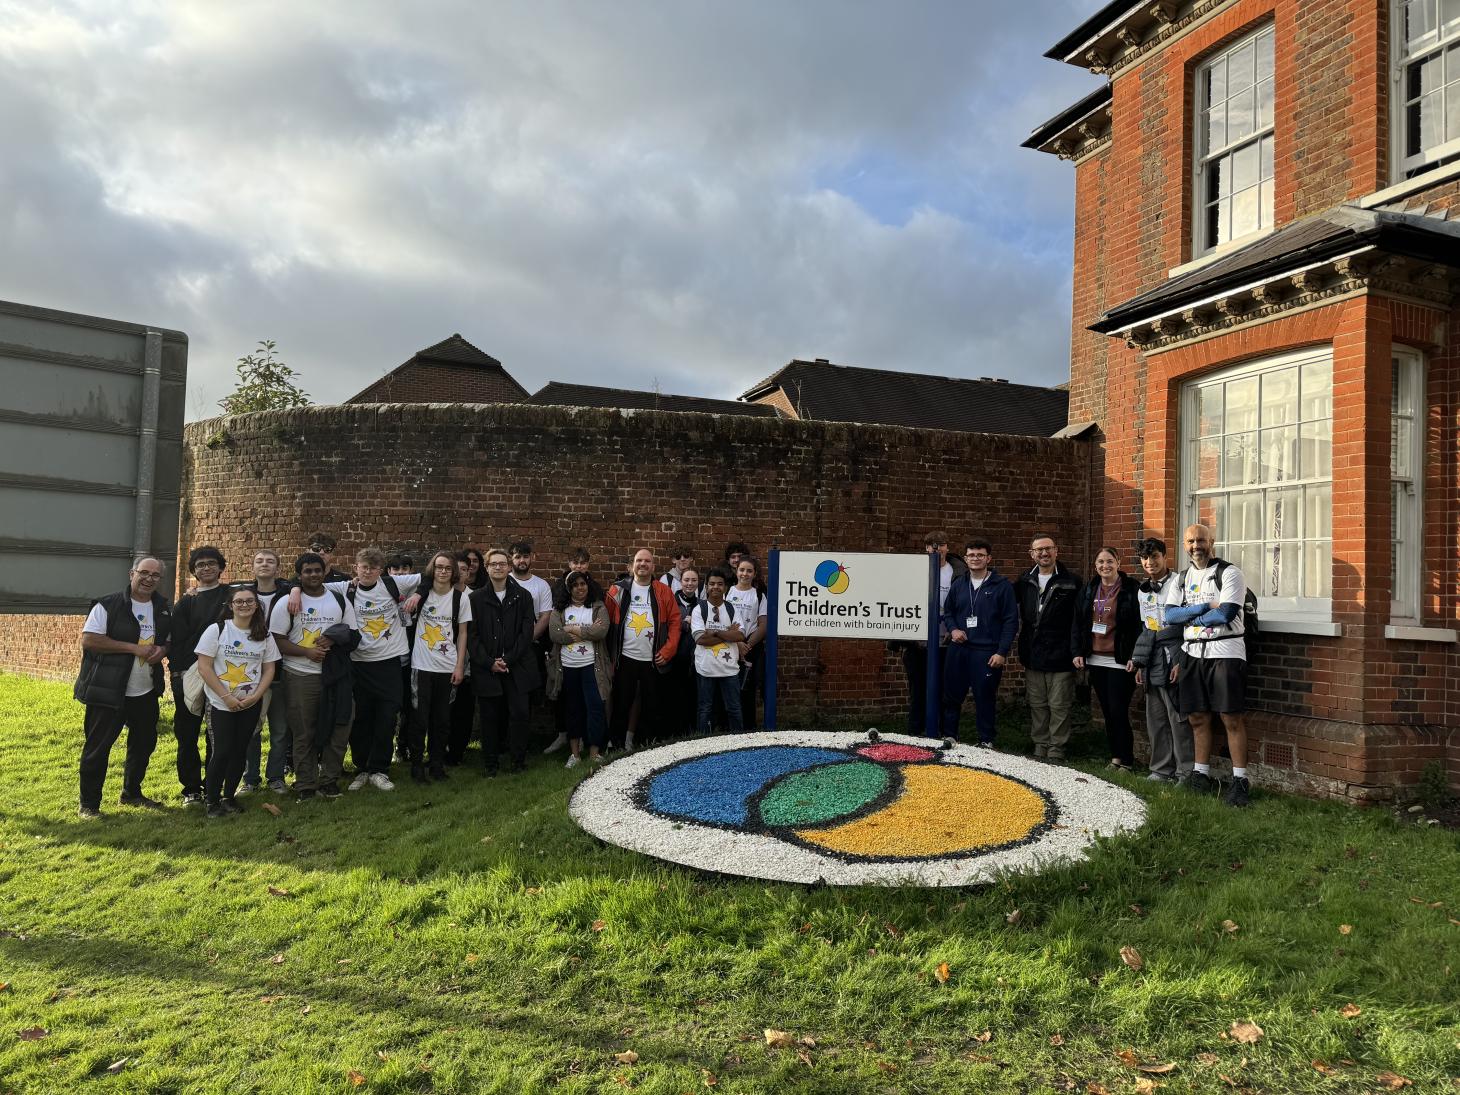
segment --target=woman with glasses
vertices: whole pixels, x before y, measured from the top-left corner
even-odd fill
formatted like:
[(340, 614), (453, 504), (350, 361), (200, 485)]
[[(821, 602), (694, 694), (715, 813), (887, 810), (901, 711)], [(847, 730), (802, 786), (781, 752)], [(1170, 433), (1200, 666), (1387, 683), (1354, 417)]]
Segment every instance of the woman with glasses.
[(204, 782), (207, 818), (219, 818), (241, 810), (233, 798), (244, 770), (247, 746), (258, 723), (262, 702), (274, 678), (280, 654), (253, 589), (233, 588), (217, 623), (206, 630), (194, 648), (209, 705), (207, 724), (209, 751)]

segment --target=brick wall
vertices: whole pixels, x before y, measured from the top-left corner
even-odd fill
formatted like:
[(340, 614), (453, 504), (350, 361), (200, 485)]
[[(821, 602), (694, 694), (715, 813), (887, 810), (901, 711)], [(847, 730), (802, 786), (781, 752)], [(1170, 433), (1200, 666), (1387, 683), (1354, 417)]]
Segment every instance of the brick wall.
[[(256, 547), (269, 545), (292, 559), (316, 528), (338, 534), (338, 561), (371, 542), (426, 558), (431, 550), (532, 538), (546, 573), (580, 543), (593, 554), (595, 576), (608, 579), (626, 568), (634, 549), (649, 545), (667, 567), (667, 549), (683, 539), (696, 545), (700, 559), (718, 558), (730, 539), (744, 539), (761, 558), (769, 547), (856, 551), (919, 550), (926, 531), (945, 527), (957, 543), (978, 531), (996, 545), (996, 564), (1007, 572), (1023, 569), (1030, 531), (1048, 527), (1066, 544), (1085, 546), (1089, 445), (1077, 441), (704, 415), (516, 406), (349, 405), (264, 413), (195, 423), (187, 428), (182, 543), (215, 543), (234, 564), (234, 575)], [(783, 642), (781, 701), (789, 720), (817, 711), (831, 718), (903, 712), (905, 689), (900, 663), (879, 641), (801, 640)], [(21, 642), (0, 646), (0, 668), (40, 667)], [(79, 621), (61, 628), (67, 649), (74, 647)]]
[(73, 680), (80, 666), (80, 634), (86, 616), (6, 615), (0, 628), (0, 671), (13, 672), (43, 679)]
[(380, 379), (347, 401), (352, 404), (401, 402), (420, 403), (514, 403), (523, 400), (528, 393), (503, 369), (475, 365), (423, 362), (411, 362)]

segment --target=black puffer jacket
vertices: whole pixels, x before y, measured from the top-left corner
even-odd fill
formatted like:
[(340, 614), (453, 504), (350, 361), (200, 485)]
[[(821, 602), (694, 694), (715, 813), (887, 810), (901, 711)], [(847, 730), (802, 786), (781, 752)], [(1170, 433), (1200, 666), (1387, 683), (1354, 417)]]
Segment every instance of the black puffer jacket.
[[(1154, 630), (1146, 626), (1143, 618), (1141, 631), (1130, 658), (1138, 668), (1145, 670), (1147, 687), (1166, 687), (1170, 685), (1170, 674), (1178, 659), (1184, 631), (1180, 625), (1170, 625)], [(1161, 584), (1149, 579), (1141, 582), (1139, 587), (1141, 595), (1155, 598), (1158, 606), (1163, 603), (1171, 582), (1179, 582), (1179, 576), (1174, 572), (1169, 572)], [(1157, 608), (1157, 620), (1161, 616)]]
[(1070, 642), (1075, 606), (1082, 584), (1079, 575), (1057, 562), (1055, 571), (1041, 594), (1038, 579), (1038, 566), (1033, 567), (1020, 576), (1015, 585), (1015, 592), (1020, 612), (1019, 653), (1020, 661), (1026, 669), (1047, 672), (1073, 672), (1074, 650)]
[[(1123, 667), (1129, 662), (1142, 627), (1138, 599), (1139, 586), (1135, 579), (1119, 571), (1119, 589), (1116, 596), (1114, 646), (1113, 659)], [(1076, 656), (1088, 659), (1092, 653), (1093, 635), (1092, 628), (1095, 598), (1102, 580), (1096, 575), (1085, 585), (1077, 600), (1071, 638), (1071, 643)]]

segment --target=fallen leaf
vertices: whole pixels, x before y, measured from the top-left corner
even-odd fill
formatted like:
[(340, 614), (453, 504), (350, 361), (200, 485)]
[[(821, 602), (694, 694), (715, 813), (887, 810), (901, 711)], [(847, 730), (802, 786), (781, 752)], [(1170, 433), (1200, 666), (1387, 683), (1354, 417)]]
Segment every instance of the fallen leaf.
[(1175, 1070), (1177, 1066), (1173, 1063), (1154, 1063), (1150, 1064), (1142, 1064), (1138, 1066), (1140, 1071), (1148, 1074), (1157, 1075), (1165, 1075)]
[(767, 1046), (776, 1047), (788, 1047), (795, 1045), (795, 1038), (790, 1034), (784, 1031), (767, 1028), (764, 1031), (764, 1039)]
[(1077, 892), (1084, 893), (1089, 892), (1091, 888), (1088, 883), (1082, 883), (1077, 888)]
[(993, 1058), (973, 1052), (969, 1052), (963, 1055), (967, 1060), (978, 1063), (987, 1063), (992, 1062)]
[(1222, 920), (1221, 925), (1225, 933), (1232, 934), (1239, 931), (1239, 925), (1230, 919)]
[(1446, 919), (1448, 919), (1451, 924), (1456, 926), (1460, 926), (1460, 919), (1450, 917)]
[(1128, 946), (1121, 946), (1119, 953), (1122, 961), (1131, 969), (1138, 972), (1143, 968), (1144, 961), (1141, 955), (1134, 947)]
[(280, 965), (284, 964), (285, 958), (283, 952), (274, 954), (269, 960), (270, 964)]
[(591, 927), (591, 931), (596, 932), (602, 932), (607, 926), (606, 922), (600, 919), (592, 922)]
[(383, 1062), (387, 1062), (389, 1058), (387, 1053), (382, 1050), (377, 1050), (376, 1053), (377, 1058)]
[(363, 1074), (356, 1070), (351, 1069), (346, 1072), (347, 1078), (352, 1085), (357, 1087), (362, 1086), (366, 1083), (366, 1078)]
[(1087, 1095), (1110, 1095), (1108, 1089), (1100, 1083), (1093, 1081), (1089, 1081), (1086, 1086)]
[(0, 992), (4, 992), (10, 989), (10, 982), (0, 982)]
[(1219, 1062), (1220, 1058), (1216, 1054), (1208, 1052), (1202, 1052), (1195, 1055), (1195, 1060), (1199, 1063), (1207, 1067), (1215, 1066)]
[(887, 1061), (879, 1061), (875, 1063), (879, 1069), (885, 1073), (892, 1073), (897, 1071), (898, 1067), (895, 1063)]
[(525, 891), (526, 895), (539, 895), (542, 891), (541, 887), (527, 887)]
[(261, 1003), (270, 1004), (274, 1003), (284, 998), (282, 995), (264, 995), (259, 998)]
[(479, 955), (476, 953), (467, 953), (465, 957), (466, 964), (475, 964), (479, 959)]
[(1422, 899), (1411, 895), (1408, 899), (1411, 903), (1420, 904), (1422, 905), (1427, 903)]
[(490, 834), (481, 838), (479, 842), (485, 844), (493, 842), (494, 838)]
[(279, 807), (272, 803), (267, 802), (263, 802), (260, 807), (276, 818), (282, 816), (282, 812)]
[(1134, 1091), (1139, 1095), (1153, 1095), (1157, 1088), (1165, 1085), (1147, 1078), (1139, 1078), (1135, 1080)]
[(802, 1049), (797, 1051), (797, 1060), (809, 1067), (813, 1066), (812, 1058), (806, 1050)]
[(889, 935), (896, 937), (901, 934), (900, 930), (895, 926), (889, 922), (884, 925), (885, 929)]
[(632, 1065), (639, 1060), (639, 1055), (634, 1051), (630, 1050), (614, 1054), (614, 1059), (619, 1063)]
[(1316, 1059), (1311, 1062), (1313, 1068), (1321, 1075), (1326, 1076), (1337, 1075), (1339, 1070), (1319, 1060)]
[(1376, 1081), (1389, 1090), (1398, 1090), (1412, 1085), (1412, 1081), (1391, 1071), (1382, 1071), (1376, 1077)]
[(1075, 779), (1076, 782), (1086, 783), (1088, 784), (1090, 782), (1088, 778), (1080, 776), (1076, 776)]
[(1128, 1067), (1135, 1068), (1139, 1066), (1139, 1059), (1132, 1049), (1125, 1049), (1119, 1051), (1115, 1054), (1116, 1058)]
[(121, 1073), (130, 1059), (125, 1057), (112, 1063), (106, 1067), (105, 1071), (109, 1074), (115, 1075)]
[(1145, 917), (1145, 911), (1140, 904), (1133, 904), (1129, 906), (1130, 911), (1137, 917)]
[(705, 1087), (715, 1087), (718, 1083), (718, 1079), (711, 1071), (702, 1069), (703, 1083)]
[(1056, 1047), (1064, 1045), (1064, 1040), (1061, 1034), (1057, 1033), (1049, 1037), (1049, 1044)]
[(307, 1004), (301, 1008), (301, 1015), (309, 1015), (312, 1011), (312, 1005)]
[(1350, 935), (1353, 929), (1351, 925), (1347, 924), (1339, 924), (1338, 928), (1339, 934), (1346, 936)]
[(982, 1043), (988, 1043), (991, 1039), (992, 1036), (990, 1030), (985, 1030), (974, 1035), (975, 1041)]
[(1340, 1015), (1346, 1018), (1355, 1018), (1361, 1014), (1362, 1009), (1351, 1001), (1339, 1009)]
[(935, 968), (935, 976), (939, 983), (945, 983), (949, 980), (950, 974), (949, 964), (946, 962), (942, 962)]
[(1236, 1041), (1243, 1044), (1254, 1044), (1262, 1039), (1265, 1033), (1262, 1028), (1255, 1023), (1247, 1020), (1233, 1022), (1230, 1028), (1231, 1037)]
[(798, 1044), (810, 1048), (815, 1048), (817, 1044), (815, 1039), (810, 1036), (803, 1036), (798, 1039)]
[(273, 885), (269, 885), (266, 890), (271, 896), (288, 898), (292, 896), (291, 892), (285, 888), (277, 887)]
[(1006, 921), (1009, 925), (1014, 926), (1018, 924), (1022, 918), (1021, 910), (1017, 908), (1006, 914)]

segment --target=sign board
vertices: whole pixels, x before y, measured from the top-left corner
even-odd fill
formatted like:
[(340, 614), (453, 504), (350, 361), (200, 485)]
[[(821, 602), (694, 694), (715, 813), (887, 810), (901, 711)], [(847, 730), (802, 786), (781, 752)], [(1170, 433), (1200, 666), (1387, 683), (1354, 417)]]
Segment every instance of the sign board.
[(929, 558), (927, 554), (889, 554), (781, 551), (779, 555), (775, 624), (780, 637), (819, 637), (894, 640), (926, 640), (929, 633)]
[(177, 551), (187, 350), (186, 335), (136, 324), (0, 301), (0, 613), (84, 613), (93, 598), (124, 588), (133, 556), (152, 553), (169, 566), (164, 589), (171, 586)]

